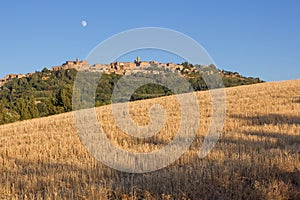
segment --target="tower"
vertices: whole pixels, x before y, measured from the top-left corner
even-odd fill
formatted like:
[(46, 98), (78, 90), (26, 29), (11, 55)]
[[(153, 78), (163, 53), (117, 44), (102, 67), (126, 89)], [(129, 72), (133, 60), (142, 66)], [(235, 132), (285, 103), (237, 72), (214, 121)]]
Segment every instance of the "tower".
[(137, 61), (136, 59), (137, 63), (140, 63), (140, 56), (137, 56)]

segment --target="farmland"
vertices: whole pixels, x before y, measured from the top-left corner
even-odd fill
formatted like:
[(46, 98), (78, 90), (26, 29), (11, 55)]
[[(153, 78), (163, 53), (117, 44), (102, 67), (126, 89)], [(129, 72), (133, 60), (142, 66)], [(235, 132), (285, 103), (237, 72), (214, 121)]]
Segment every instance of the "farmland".
[[(274, 82), (226, 88), (226, 118), (221, 137), (212, 151), (203, 160), (198, 157), (199, 150), (206, 134), (211, 120), (211, 102), (208, 90), (196, 92), (200, 109), (199, 127), (194, 141), (187, 152), (182, 155), (176, 162), (165, 168), (157, 171), (141, 174), (135, 174), (122, 172), (109, 168), (91, 156), (81, 143), (76, 131), (72, 112), (8, 124), (0, 126), (0, 199), (7, 199), (300, 199), (300, 80)], [(149, 123), (150, 119), (148, 115), (149, 109), (153, 104), (159, 104), (163, 106), (168, 116), (165, 125), (158, 134), (152, 137), (144, 139), (136, 139), (124, 133), (117, 127), (109, 105), (96, 108), (99, 122), (112, 144), (129, 151), (140, 152), (149, 152), (161, 148), (171, 141), (179, 127), (180, 116), (179, 105), (174, 95), (166, 97), (130, 102), (130, 112), (133, 120), (140, 125), (145, 125)]]

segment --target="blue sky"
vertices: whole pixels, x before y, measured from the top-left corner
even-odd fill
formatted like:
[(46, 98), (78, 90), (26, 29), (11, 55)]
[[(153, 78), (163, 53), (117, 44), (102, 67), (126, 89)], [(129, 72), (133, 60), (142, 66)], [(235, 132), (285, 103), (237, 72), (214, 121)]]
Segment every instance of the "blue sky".
[[(259, 77), (267, 81), (274, 81), (300, 78), (300, 1), (267, 0), (263, 1), (255, 0), (218, 1), (214, 0), (200, 1), (185, 1), (163, 0), (139, 1), (133, 0), (129, 1), (48, 1), (44, 0), (36, 1), (15, 1), (0, 1), (0, 22), (1, 26), (0, 41), (0, 78), (9, 73), (25, 73), (40, 70), (45, 67), (62, 64), (65, 60), (84, 59), (94, 47), (104, 40), (113, 35), (126, 30), (141, 27), (162, 27), (176, 30), (193, 38), (207, 50), (219, 68), (239, 72), (244, 75), (249, 76)], [(159, 56), (152, 52), (144, 55), (145, 60), (152, 58), (167, 61), (173, 57), (162, 54)], [(85, 28), (81, 24), (81, 20), (86, 20), (88, 24)]]

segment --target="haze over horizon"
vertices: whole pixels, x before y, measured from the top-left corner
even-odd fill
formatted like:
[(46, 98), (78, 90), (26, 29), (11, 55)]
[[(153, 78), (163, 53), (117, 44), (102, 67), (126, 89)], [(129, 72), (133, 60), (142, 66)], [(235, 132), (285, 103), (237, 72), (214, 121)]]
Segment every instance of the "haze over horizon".
[[(238, 72), (243, 75), (257, 77), (267, 81), (274, 81), (300, 78), (299, 62), (300, 42), (300, 2), (296, 0), (283, 1), (253, 1), (249, 2), (233, 0), (224, 2), (212, 1), (189, 1), (185, 2), (163, 1), (155, 1), (148, 2), (132, 1), (128, 2), (120, 1), (89, 2), (69, 1), (62, 2), (56, 1), (47, 2), (43, 1), (34, 1), (18, 2), (18, 6), (13, 2), (2, 2), (0, 16), (1, 25), (0, 50), (1, 55), (0, 70), (0, 77), (13, 73), (26, 73), (40, 70), (44, 67), (50, 68), (56, 65), (60, 65), (67, 60), (85, 59), (91, 50), (101, 42), (115, 34), (130, 29), (142, 27), (161, 27), (175, 30), (185, 34), (194, 39), (205, 48), (220, 69)], [(139, 52), (133, 52), (120, 57), (120, 60), (133, 61), (137, 54), (141, 55), (142, 60), (153, 60), (178, 63), (182, 61), (181, 57), (164, 52), (144, 50)]]

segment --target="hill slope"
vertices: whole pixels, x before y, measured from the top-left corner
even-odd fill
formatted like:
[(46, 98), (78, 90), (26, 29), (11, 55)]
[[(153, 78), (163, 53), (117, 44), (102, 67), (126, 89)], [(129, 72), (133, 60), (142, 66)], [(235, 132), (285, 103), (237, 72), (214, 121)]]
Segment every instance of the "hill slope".
[[(80, 142), (73, 122), (72, 113), (68, 113), (4, 125), (0, 125), (0, 198), (16, 198), (43, 199), (47, 198), (86, 199), (132, 199), (142, 198), (149, 199), (279, 199), (300, 199), (300, 192), (300, 80), (266, 83), (230, 88), (226, 88), (227, 102), (227, 109), (226, 120), (221, 138), (211, 153), (203, 159), (197, 158), (198, 152), (209, 125), (211, 113), (209, 95), (207, 91), (197, 92), (201, 113), (199, 130), (196, 138), (189, 151), (184, 154), (180, 159), (170, 166), (161, 170), (145, 174), (130, 174), (117, 171), (105, 166), (90, 156), (85, 148)], [(179, 127), (178, 120), (180, 119), (179, 106), (174, 96), (168, 96), (154, 99), (131, 102), (131, 115), (138, 124), (143, 125), (149, 123), (148, 108), (157, 102), (164, 106), (169, 116), (164, 127), (158, 135), (144, 140), (133, 139), (119, 130), (114, 122), (109, 105), (97, 108), (98, 118), (104, 131), (113, 144), (132, 151), (148, 152), (162, 147), (172, 140), (173, 134)]]
[[(75, 69), (63, 69), (55, 71), (52, 71), (45, 68), (40, 72), (36, 72), (25, 77), (21, 76), (8, 81), (2, 86), (0, 84), (0, 124), (11, 123), (17, 121), (41, 117), (67, 112), (72, 110), (72, 95), (74, 82), (77, 72)], [(118, 80), (122, 77), (121, 75), (112, 73), (113, 74), (104, 74), (100, 79), (95, 98), (95, 105), (98, 106), (110, 104), (111, 100), (111, 95)], [(131, 98), (132, 101), (170, 95), (172, 92), (168, 89), (160, 85), (148, 84), (137, 89)], [(223, 78), (224, 85), (227, 87), (259, 83), (263, 82), (258, 78), (244, 77), (235, 72), (221, 71), (220, 72)], [(189, 71), (193, 65), (185, 64), (186, 68), (184, 68), (182, 73), (187, 79), (195, 91), (206, 90), (206, 85), (198, 72), (188, 73), (184, 71), (185, 69)], [(86, 82), (87, 87), (90, 85)], [(132, 76), (136, 76), (134, 73)]]

